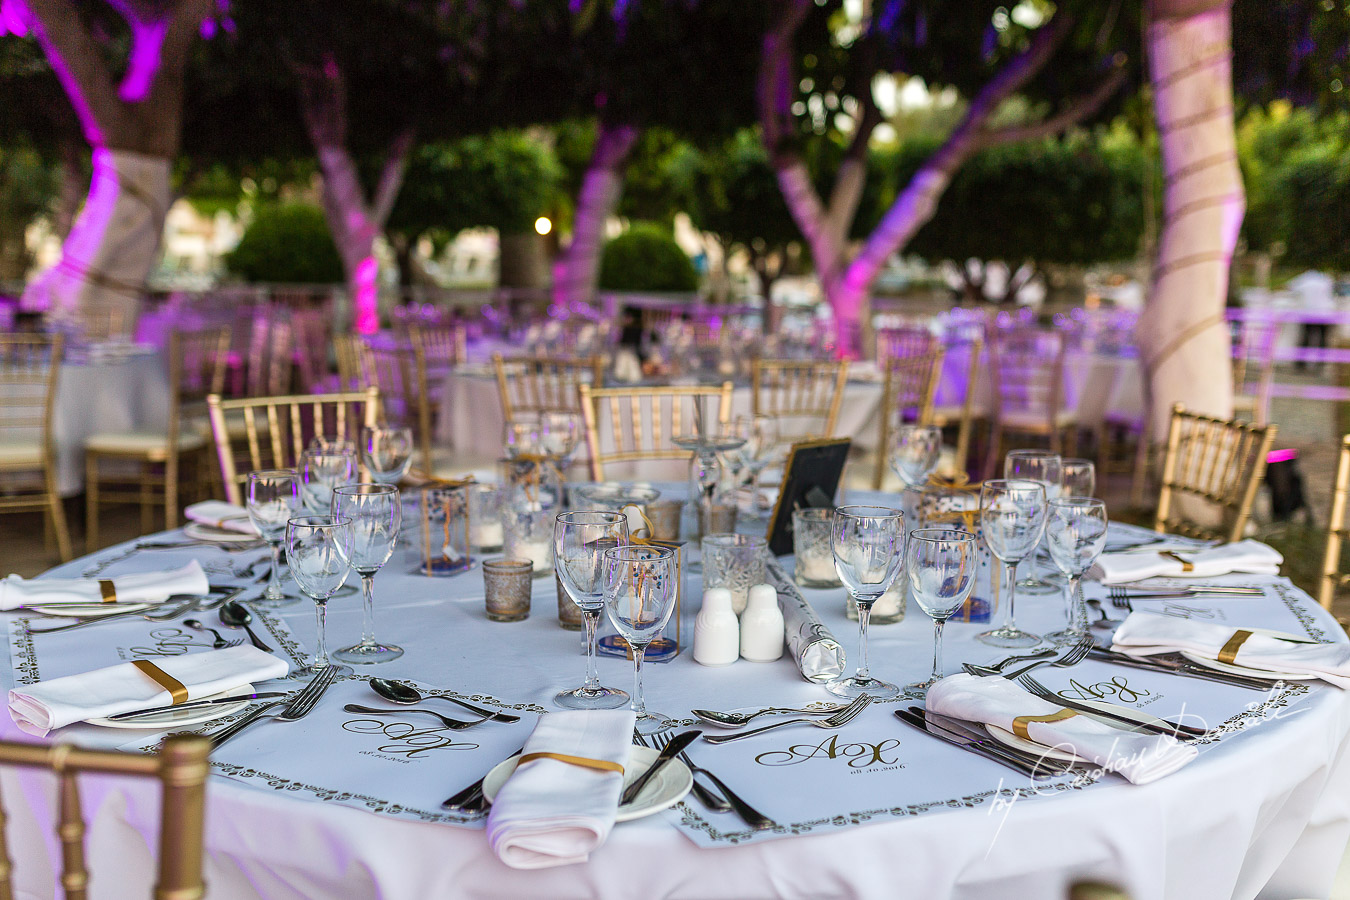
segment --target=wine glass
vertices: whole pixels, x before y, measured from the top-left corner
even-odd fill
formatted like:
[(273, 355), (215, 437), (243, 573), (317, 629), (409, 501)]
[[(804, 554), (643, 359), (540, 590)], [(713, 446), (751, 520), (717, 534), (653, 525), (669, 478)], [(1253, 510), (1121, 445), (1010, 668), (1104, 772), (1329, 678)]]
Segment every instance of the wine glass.
[(867, 694), (877, 699), (898, 695), (898, 686), (870, 677), (867, 653), (867, 628), (873, 603), (887, 591), (900, 572), (903, 562), (904, 533), (903, 514), (900, 510), (874, 506), (844, 506), (836, 509), (832, 521), (831, 536), (836, 572), (857, 605), (859, 624), (859, 665), (854, 675), (837, 679), (827, 684), (825, 688), (835, 695), (851, 699)]
[(778, 422), (775, 418), (765, 415), (741, 415), (735, 417), (730, 424), (727, 434), (731, 437), (744, 439), (744, 444), (727, 454), (734, 481), (738, 485), (741, 470), (748, 472), (751, 498), (748, 515), (752, 519), (760, 517), (762, 510), (768, 505), (761, 496), (759, 484), (761, 474), (774, 457), (780, 438)]
[(985, 541), (991, 552), (1004, 566), (1004, 579), (1008, 585), (1008, 600), (1002, 625), (977, 636), (982, 641), (1000, 647), (1018, 648), (1033, 646), (1039, 642), (1039, 636), (1018, 629), (1015, 624), (1014, 607), (1017, 584), (1015, 577), (1016, 565), (1034, 551), (1044, 532), (1046, 517), (1046, 488), (1040, 481), (995, 479), (983, 482), (980, 500), (981, 524)]
[[(309, 664), (301, 670), (302, 674), (316, 674), (333, 664), (328, 657), (325, 639), (326, 609), (327, 601), (344, 582), (351, 568), (352, 538), (351, 519), (340, 516), (297, 516), (288, 521), (286, 529), (286, 549), (290, 570), (303, 592), (315, 601), (317, 638), (315, 653)], [(341, 671), (350, 672), (348, 667), (342, 666)]]
[(507, 420), (504, 426), (504, 441), (506, 457), (511, 458), (542, 455), (543, 450), (543, 438), (540, 422), (537, 413), (516, 413)]
[[(1025, 479), (1041, 482), (1045, 486), (1047, 502), (1061, 495), (1063, 480), (1063, 463), (1061, 457), (1053, 452), (1037, 450), (1015, 450), (1008, 453), (1005, 458), (1004, 477), (1008, 479)], [(1038, 577), (1035, 568), (1035, 557), (1032, 553), (1031, 571), (1029, 575), (1017, 582), (1017, 587), (1025, 593), (1038, 594), (1047, 594), (1058, 590), (1058, 585), (1050, 580)], [(1053, 579), (1059, 581), (1056, 574)]]
[(602, 582), (605, 609), (612, 624), (627, 641), (632, 651), (635, 675), (632, 709), (636, 712), (638, 729), (656, 730), (667, 725), (667, 718), (646, 711), (643, 691), (642, 666), (647, 647), (659, 634), (671, 616), (677, 591), (677, 580), (674, 549), (649, 545), (628, 545), (606, 549), (604, 554)]
[(628, 700), (628, 695), (620, 690), (601, 686), (595, 666), (598, 619), (604, 606), (602, 571), (604, 552), (615, 547), (627, 545), (629, 540), (626, 515), (620, 512), (604, 511), (574, 511), (556, 515), (554, 529), (554, 568), (569, 598), (582, 611), (587, 643), (587, 677), (583, 686), (558, 693), (553, 700), (559, 706), (570, 709), (608, 709), (622, 707)]
[(976, 545), (974, 535), (964, 531), (932, 528), (915, 530), (910, 534), (906, 548), (906, 570), (912, 594), (919, 605), (934, 621), (934, 648), (932, 673), (929, 679), (906, 686), (907, 692), (923, 695), (942, 676), (941, 655), (943, 630), (946, 620), (966, 602), (974, 586), (976, 563)]
[(285, 594), (281, 586), (279, 574), (287, 522), (300, 511), (300, 499), (299, 476), (295, 469), (258, 470), (249, 474), (246, 486), (246, 503), (250, 520), (265, 541), (272, 546), (272, 564), (268, 585), (258, 602), (271, 606), (300, 599)]
[(362, 430), (360, 457), (374, 483), (397, 484), (406, 474), (411, 464), (415, 445), (411, 429), (406, 427), (367, 427)]
[(1092, 460), (1067, 458), (1062, 460), (1062, 489), (1061, 496), (1071, 497), (1089, 498), (1095, 496), (1096, 478), (1095, 466)]
[(1081, 577), (1096, 561), (1105, 547), (1108, 521), (1104, 501), (1093, 498), (1066, 497), (1050, 501), (1046, 529), (1046, 536), (1052, 560), (1067, 578), (1066, 599), (1066, 628), (1044, 636), (1047, 640), (1076, 642), (1086, 634), (1087, 616), (1082, 596)]
[(357, 484), (339, 486), (333, 489), (332, 515), (351, 519), (352, 546), (350, 557), (352, 568), (361, 576), (363, 592), (363, 635), (359, 644), (334, 651), (333, 657), (350, 663), (369, 664), (391, 661), (405, 652), (397, 646), (380, 644), (374, 639), (373, 610), (373, 580), (375, 575), (391, 558), (403, 520), (399, 489), (390, 484)]
[(566, 470), (579, 443), (581, 435), (581, 420), (577, 413), (567, 410), (545, 410), (538, 414), (540, 441), (543, 452), (552, 458), (561, 470)]
[(305, 510), (313, 514), (322, 515), (331, 509), (333, 489), (339, 486), (353, 483), (357, 475), (355, 451), (330, 452), (312, 449), (302, 453), (299, 469), (302, 501)]
[(942, 445), (942, 432), (938, 427), (913, 424), (902, 424), (895, 430), (890, 449), (890, 467), (908, 488), (919, 488), (924, 485), (938, 464)]
[(311, 440), (306, 449), (328, 454), (343, 454), (347, 453), (356, 454), (357, 446), (352, 440), (342, 437), (329, 437), (321, 435), (316, 435)]

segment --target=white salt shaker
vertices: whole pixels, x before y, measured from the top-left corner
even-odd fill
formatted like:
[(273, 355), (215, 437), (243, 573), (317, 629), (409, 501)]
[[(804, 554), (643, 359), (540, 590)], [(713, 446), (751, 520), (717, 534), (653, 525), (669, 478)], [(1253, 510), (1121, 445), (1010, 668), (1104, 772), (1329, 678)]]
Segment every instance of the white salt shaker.
[(746, 608), (742, 615), (740, 625), (740, 654), (744, 659), (754, 662), (771, 662), (781, 657), (784, 647), (784, 619), (778, 604), (777, 590), (770, 584), (758, 584), (750, 588)]
[(731, 592), (724, 588), (711, 588), (704, 593), (701, 608), (695, 621), (693, 653), (695, 661), (705, 666), (725, 666), (736, 662), (740, 653), (741, 640), (739, 622), (732, 606)]

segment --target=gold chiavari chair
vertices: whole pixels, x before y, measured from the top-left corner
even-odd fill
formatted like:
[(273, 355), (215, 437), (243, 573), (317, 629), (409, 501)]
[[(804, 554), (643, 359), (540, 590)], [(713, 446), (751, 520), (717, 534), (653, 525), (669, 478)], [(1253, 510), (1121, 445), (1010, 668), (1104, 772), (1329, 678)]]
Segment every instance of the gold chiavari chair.
[(360, 351), (364, 383), (379, 389), (384, 404), (383, 415), (388, 422), (412, 428), (420, 457), (419, 471), (430, 476), (437, 468), (432, 444), (435, 424), (435, 410), (430, 395), (427, 358), (421, 344), (414, 342), (411, 346), (377, 345), (364, 341)]
[(320, 309), (301, 309), (290, 312), (290, 334), (294, 346), (293, 359), (300, 390), (305, 393), (315, 393), (320, 391), (329, 374), (328, 348), (331, 341), (324, 312)]
[(254, 320), (250, 337), (246, 370), (246, 395), (252, 397), (284, 395), (290, 393), (293, 370), (292, 333), (289, 322), (279, 317), (277, 310), (273, 309)]
[[(214, 394), (207, 397), (213, 439), (216, 447), (227, 501), (243, 506), (241, 485), (245, 483), (249, 472), (264, 469), (295, 467), (308, 444), (314, 436), (341, 437), (357, 441), (362, 427), (377, 425), (380, 412), (380, 390), (372, 386), (362, 391), (315, 395), (299, 395), (225, 400)], [(242, 421), (241, 433), (235, 434), (226, 422), (233, 415)]]
[(876, 329), (876, 350), (875, 354), (878, 365), (885, 366), (888, 361), (894, 359), (908, 359), (930, 354), (939, 343), (937, 337), (926, 327), (911, 325)]
[(606, 464), (689, 459), (691, 453), (674, 445), (670, 438), (696, 432), (699, 422), (693, 406), (714, 398), (717, 403), (716, 421), (705, 423), (706, 434), (722, 431), (730, 420), (733, 384), (728, 380), (720, 385), (594, 388), (585, 382), (578, 387), (593, 480), (604, 481)]
[(1275, 341), (1278, 335), (1278, 326), (1270, 322), (1244, 321), (1240, 325), (1232, 344), (1233, 409), (1235, 413), (1248, 413), (1258, 425), (1266, 423), (1273, 381)]
[(53, 423), (56, 388), (63, 349), (63, 337), (34, 334), (0, 334), (0, 486), (0, 512), (42, 511), (48, 541), (54, 534), (60, 559), (64, 562), (72, 558), (71, 538), (58, 489)]
[(361, 360), (361, 340), (353, 334), (339, 334), (334, 336), (334, 348), (339, 380), (339, 390), (344, 391), (363, 389), (366, 385)]
[[(157, 493), (162, 493), (166, 529), (178, 526), (180, 473), (185, 461), (193, 467), (193, 484), (198, 494), (203, 494), (210, 479), (208, 425), (204, 414), (207, 395), (221, 393), (224, 387), (229, 344), (228, 328), (171, 333), (169, 348), (169, 370), (170, 400), (167, 430), (95, 433), (85, 441), (87, 530), (86, 547), (91, 551), (99, 547), (99, 504), (138, 501), (141, 509), (141, 529), (144, 534), (153, 529), (153, 505)], [(101, 463), (114, 462), (123, 469), (105, 478)], [(134, 471), (125, 470), (128, 463), (138, 464)], [(105, 479), (115, 486), (111, 489), (105, 488)]]
[[(976, 418), (983, 419), (987, 417), (987, 410), (976, 406), (977, 393), (985, 341), (976, 337), (969, 340), (958, 339), (943, 349), (943, 364), (947, 363), (949, 355), (961, 358), (958, 354), (965, 353), (965, 366), (963, 391), (959, 403), (934, 405), (931, 423), (945, 429), (955, 423), (957, 427), (957, 439), (954, 462), (955, 470), (963, 472), (967, 470), (972, 435)], [(936, 377), (941, 380), (941, 366)]]
[(909, 357), (893, 358), (886, 363), (881, 413), (880, 436), (873, 478), (873, 490), (880, 490), (887, 470), (892, 430), (898, 424), (910, 419), (921, 426), (933, 424), (933, 400), (941, 370), (944, 350), (941, 346), (933, 345), (927, 352)]
[(813, 437), (833, 438), (847, 376), (848, 360), (818, 361), (756, 359), (752, 368), (752, 410), (754, 414), (776, 417), (780, 423), (780, 433), (784, 431), (783, 425), (788, 424), (783, 440)]
[(604, 359), (599, 356), (577, 358), (521, 357), (505, 360), (499, 352), (492, 356), (504, 423), (518, 413), (551, 410), (580, 410), (577, 386), (584, 383), (594, 388), (603, 387), (604, 373)]
[(449, 323), (441, 325), (409, 325), (408, 330), (409, 342), (415, 347), (420, 348), (428, 364), (434, 367), (445, 367), (458, 364), (467, 360), (467, 334), (465, 326), (461, 323)]
[[(91, 877), (85, 856), (84, 838), (86, 829), (80, 797), (80, 773), (95, 773), (157, 779), (161, 786), (157, 872), (152, 896), (157, 900), (200, 900), (205, 894), (203, 875), (203, 846), (206, 781), (209, 771), (209, 740), (198, 735), (175, 735), (168, 737), (156, 755), (80, 748), (69, 744), (49, 745), (8, 741), (0, 742), (0, 765), (49, 770), (57, 776), (57, 833), (62, 861), (61, 885), (66, 900), (86, 900)], [(11, 875), (12, 867), (4, 841), (0, 839), (0, 897), (12, 897)], [(125, 886), (105, 885), (107, 895), (125, 895)]]
[(1053, 452), (1072, 456), (1076, 448), (1077, 421), (1074, 411), (1063, 409), (1064, 338), (1061, 333), (1028, 329), (1015, 329), (1007, 332), (993, 334), (989, 343), (991, 371), (994, 377), (994, 409), (989, 451), (985, 467), (986, 474), (995, 471), (1002, 457), (1004, 436), (1008, 433), (1046, 438)]
[(1235, 420), (1225, 420), (1189, 412), (1179, 403), (1172, 408), (1154, 526), (1156, 531), (1230, 542), (1243, 538), (1255, 496), (1264, 475), (1268, 453), (1277, 432), (1277, 425), (1260, 426)]
[(1350, 434), (1343, 436), (1333, 491), (1322, 571), (1318, 592), (1318, 601), (1325, 609), (1330, 609), (1337, 589), (1350, 583), (1350, 575), (1341, 573), (1341, 556), (1342, 544), (1347, 534), (1346, 510), (1350, 495)]
[(135, 331), (137, 301), (129, 299), (123, 300), (84, 302), (77, 312), (77, 326), (83, 339), (91, 343), (130, 339)]

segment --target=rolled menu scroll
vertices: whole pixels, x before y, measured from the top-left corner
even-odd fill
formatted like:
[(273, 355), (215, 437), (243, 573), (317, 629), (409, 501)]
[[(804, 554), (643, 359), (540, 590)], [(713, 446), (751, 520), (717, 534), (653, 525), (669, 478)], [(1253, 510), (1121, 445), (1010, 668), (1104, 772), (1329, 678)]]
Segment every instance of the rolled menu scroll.
[(844, 673), (846, 661), (844, 650), (777, 562), (769, 560), (766, 564), (766, 574), (778, 592), (778, 604), (783, 614), (786, 640), (790, 652), (804, 678), (815, 683), (826, 683), (839, 677)]

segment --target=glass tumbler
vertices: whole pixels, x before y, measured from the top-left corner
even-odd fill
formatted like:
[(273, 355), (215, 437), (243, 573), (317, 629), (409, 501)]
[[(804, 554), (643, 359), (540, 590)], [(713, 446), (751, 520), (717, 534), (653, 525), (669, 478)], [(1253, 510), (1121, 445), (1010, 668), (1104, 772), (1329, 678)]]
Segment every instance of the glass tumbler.
[(803, 587), (818, 589), (831, 589), (842, 586), (835, 568), (831, 539), (831, 525), (833, 510), (829, 508), (801, 508), (793, 511), (793, 543), (795, 562), (794, 582)]
[(761, 536), (726, 533), (706, 534), (701, 541), (703, 576), (703, 590), (720, 587), (730, 590), (734, 610), (739, 615), (746, 607), (749, 588), (766, 580), (765, 559), (768, 547), (766, 538)]

